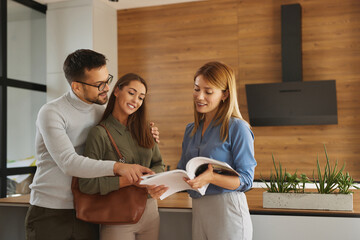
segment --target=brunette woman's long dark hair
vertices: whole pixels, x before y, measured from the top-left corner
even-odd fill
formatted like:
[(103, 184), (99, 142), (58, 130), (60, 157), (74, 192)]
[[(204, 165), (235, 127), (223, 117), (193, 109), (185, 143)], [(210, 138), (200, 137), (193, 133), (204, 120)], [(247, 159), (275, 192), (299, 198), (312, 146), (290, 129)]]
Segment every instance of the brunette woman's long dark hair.
[[(141, 147), (148, 148), (152, 148), (154, 145), (154, 140), (152, 135), (150, 131), (150, 127), (147, 120), (146, 101), (146, 97), (139, 109), (128, 117), (127, 126), (133, 137)], [(133, 73), (129, 73), (122, 76), (116, 83), (114, 89), (111, 94), (108, 103), (101, 121), (107, 119), (112, 112), (114, 108), (116, 97), (114, 93), (117, 87), (121, 90), (125, 86), (129, 85), (130, 81), (138, 81), (142, 83), (145, 87), (147, 93), (148, 88), (146, 83), (144, 79), (138, 75)]]

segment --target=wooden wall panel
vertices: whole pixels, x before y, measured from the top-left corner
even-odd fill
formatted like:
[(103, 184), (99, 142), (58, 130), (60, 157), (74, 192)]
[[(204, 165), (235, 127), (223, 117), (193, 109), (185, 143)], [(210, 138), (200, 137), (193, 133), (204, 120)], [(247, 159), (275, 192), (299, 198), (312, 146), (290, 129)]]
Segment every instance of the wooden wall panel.
[(193, 121), (193, 105), (192, 100), (193, 76), (197, 69), (207, 62), (213, 60), (224, 61), (236, 69), (238, 64), (237, 53), (238, 42), (237, 31), (238, 26), (237, 5), (234, 1), (217, 1), (211, 2), (203, 1), (199, 2), (118, 11), (118, 49), (119, 75), (129, 72), (136, 72), (143, 76), (149, 83), (149, 115), (160, 129), (161, 135), (160, 149), (164, 160), (174, 170), (181, 155), (181, 144), (186, 124)]
[(238, 9), (239, 25), (239, 76), (242, 113), (247, 116), (247, 110), (244, 86), (249, 83), (260, 83), (281, 82), (281, 29), (280, 6), (283, 4), (300, 3), (302, 7), (302, 39), (303, 61), (303, 81), (336, 79), (338, 107), (338, 125), (298, 126), (268, 127), (252, 127), (256, 137), (255, 144), (256, 158), (259, 164), (256, 170), (257, 179), (260, 173), (267, 177), (272, 166), (272, 154), (290, 171), (306, 172), (310, 177), (316, 166), (317, 155), (324, 166), (325, 157), (323, 146), (325, 144), (332, 162), (338, 159), (340, 164), (346, 161), (346, 169), (360, 181), (360, 131), (359, 125), (360, 103), (359, 99), (360, 83), (360, 70), (359, 65), (360, 61), (360, 1), (352, 0), (338, 0), (320, 1), (316, 0), (304, 1), (265, 1), (242, 1)]
[(193, 121), (192, 92), (193, 74), (204, 63), (213, 60), (223, 61), (233, 67), (237, 74), (240, 110), (247, 121), (248, 117), (245, 89), (245, 84), (281, 82), (281, 37), (280, 8), (282, 4), (300, 3), (302, 7), (303, 81), (336, 79), (338, 107), (338, 125), (289, 126), (271, 127), (253, 127), (255, 138), (255, 155), (258, 162), (255, 178), (259, 179), (260, 173), (266, 178), (272, 168), (272, 154), (290, 171), (304, 172), (310, 176), (315, 168), (317, 155), (323, 165), (325, 160), (323, 145), (325, 143), (332, 162), (338, 159), (340, 164), (346, 161), (346, 169), (360, 182), (360, 96), (360, 1), (356, 0), (256, 0), (214, 0), (118, 11), (118, 43), (119, 75), (129, 72), (137, 72), (146, 78), (150, 84), (149, 101), (150, 118), (159, 126), (161, 133), (160, 149), (166, 163), (174, 168), (180, 157), (183, 132), (187, 123)]

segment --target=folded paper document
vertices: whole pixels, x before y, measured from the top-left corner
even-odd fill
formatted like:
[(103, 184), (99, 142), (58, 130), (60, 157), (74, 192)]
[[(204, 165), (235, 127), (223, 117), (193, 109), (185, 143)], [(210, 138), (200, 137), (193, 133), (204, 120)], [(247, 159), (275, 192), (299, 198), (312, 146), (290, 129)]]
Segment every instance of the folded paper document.
[[(147, 185), (166, 185), (169, 189), (159, 198), (162, 200), (171, 195), (177, 192), (192, 189), (183, 179), (184, 178), (194, 179), (194, 178), (202, 173), (207, 170), (209, 164), (211, 164), (215, 172), (221, 174), (228, 175), (239, 176), (239, 173), (234, 170), (229, 164), (216, 160), (204, 157), (195, 157), (188, 162), (186, 166), (186, 171), (178, 169), (152, 175), (143, 176), (140, 184)], [(208, 184), (196, 190), (202, 195), (204, 195), (209, 184)]]

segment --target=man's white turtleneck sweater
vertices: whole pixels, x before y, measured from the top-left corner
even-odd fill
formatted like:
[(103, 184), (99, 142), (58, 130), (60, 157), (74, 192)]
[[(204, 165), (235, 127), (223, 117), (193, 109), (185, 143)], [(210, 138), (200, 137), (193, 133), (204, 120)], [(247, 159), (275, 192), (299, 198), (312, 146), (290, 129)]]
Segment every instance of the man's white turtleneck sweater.
[(42, 207), (57, 209), (73, 209), (73, 198), (71, 190), (71, 184), (72, 176), (87, 178), (91, 178), (105, 176), (114, 176), (113, 169), (115, 161), (100, 161), (81, 156), (83, 153), (85, 143), (89, 130), (99, 122), (105, 108), (97, 104), (88, 104), (81, 100), (71, 90), (61, 97), (46, 104), (40, 109), (36, 123), (36, 150), (37, 168), (31, 188), (31, 193), (30, 204)]

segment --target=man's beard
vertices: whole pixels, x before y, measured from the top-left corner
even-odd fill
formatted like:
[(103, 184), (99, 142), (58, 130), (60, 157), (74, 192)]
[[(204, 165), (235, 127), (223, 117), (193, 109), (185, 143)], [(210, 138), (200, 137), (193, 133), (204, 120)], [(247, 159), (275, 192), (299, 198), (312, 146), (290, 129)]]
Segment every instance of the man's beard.
[(103, 92), (99, 94), (98, 95), (96, 98), (89, 98), (89, 97), (85, 95), (85, 100), (87, 100), (89, 102), (96, 104), (102, 105), (106, 104), (108, 100), (108, 96), (106, 94), (106, 98), (102, 100), (100, 100), (100, 95), (104, 93), (108, 93), (107, 92)]

